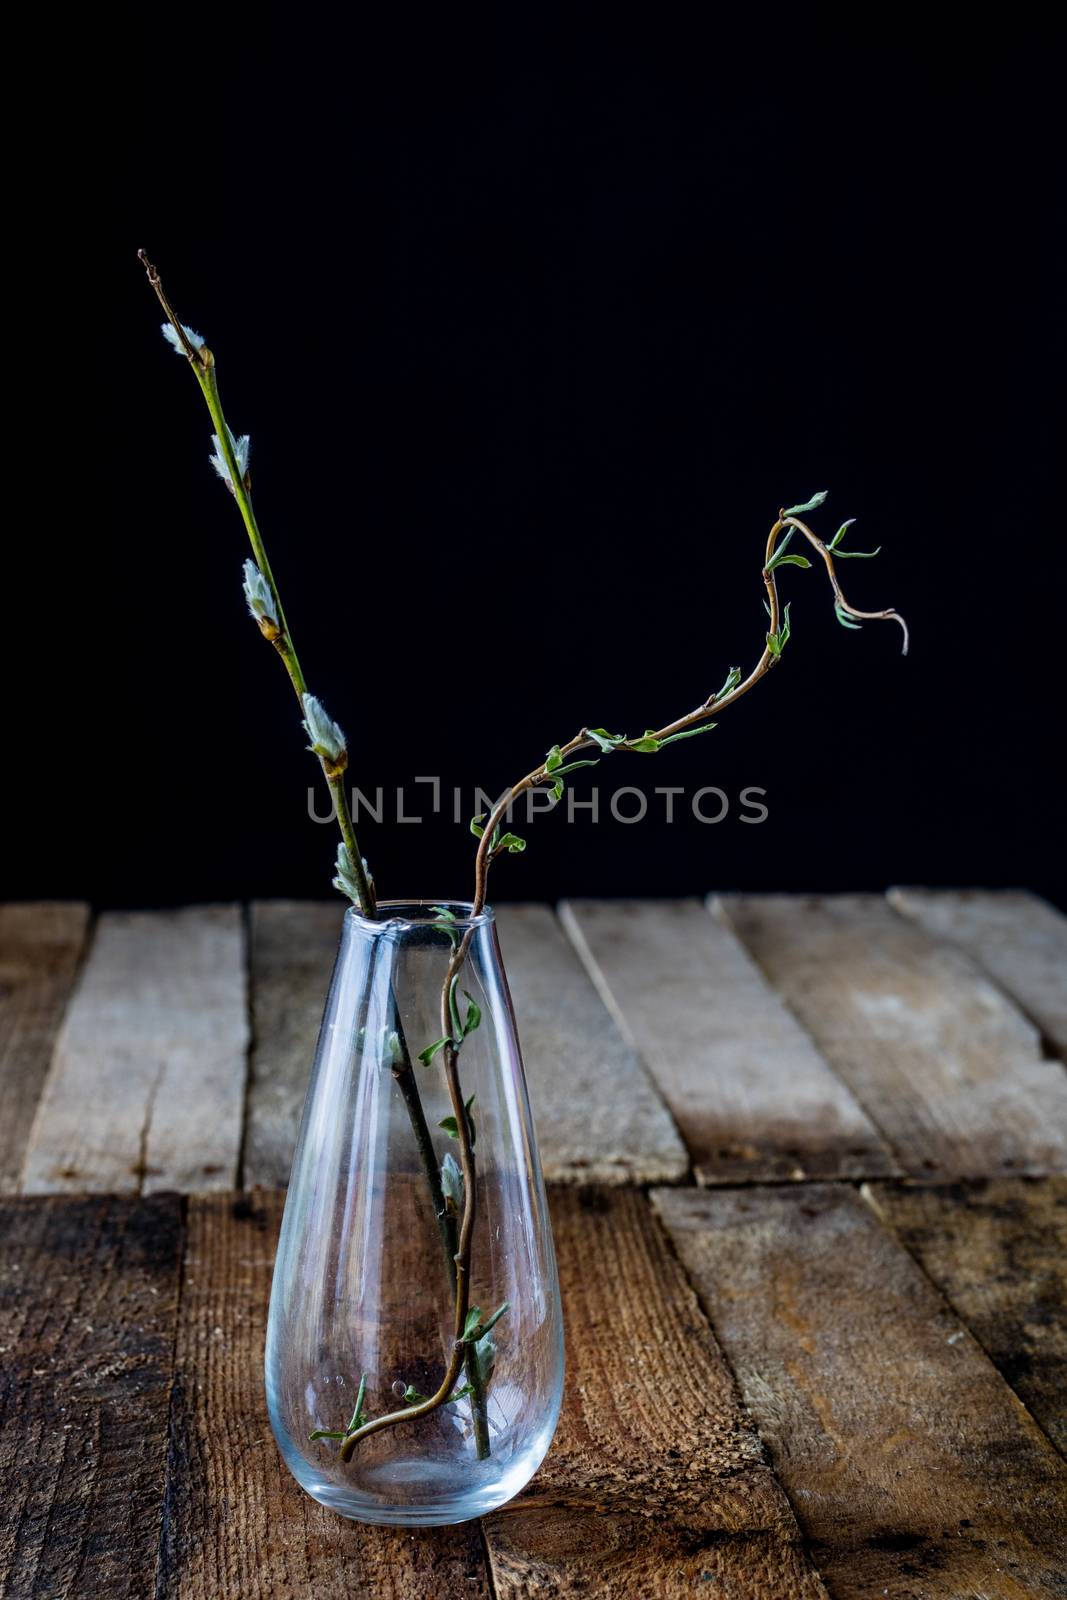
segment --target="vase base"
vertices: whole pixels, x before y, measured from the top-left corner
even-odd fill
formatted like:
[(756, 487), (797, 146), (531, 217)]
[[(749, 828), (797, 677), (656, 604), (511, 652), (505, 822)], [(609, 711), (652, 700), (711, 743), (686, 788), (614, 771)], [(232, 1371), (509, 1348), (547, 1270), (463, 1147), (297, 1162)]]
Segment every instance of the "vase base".
[(325, 1477), (312, 1477), (304, 1471), (294, 1472), (303, 1489), (316, 1501), (349, 1520), (384, 1526), (416, 1527), (453, 1525), (476, 1519), (501, 1508), (524, 1488), (540, 1464), (541, 1455), (533, 1461), (527, 1456), (502, 1471), (491, 1462), (477, 1464), (461, 1492), (455, 1490), (455, 1469), (442, 1465), (436, 1470), (426, 1462), (391, 1463), (375, 1472), (362, 1474), (360, 1481), (350, 1486)]

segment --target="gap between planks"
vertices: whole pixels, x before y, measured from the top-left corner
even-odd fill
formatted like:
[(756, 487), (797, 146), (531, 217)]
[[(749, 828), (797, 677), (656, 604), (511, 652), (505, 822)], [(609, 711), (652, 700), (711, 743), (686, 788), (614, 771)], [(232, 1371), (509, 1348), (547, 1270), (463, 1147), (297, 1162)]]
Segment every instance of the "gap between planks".
[(1067, 1468), (1035, 1422), (919, 1268), (850, 1185), (837, 1184), (792, 1188), (656, 1191), (653, 1198), (699, 1293), (834, 1599), (957, 1600), (965, 1593), (997, 1600), (1061, 1600), (1067, 1592)]
[(17, 1188), (33, 1120), (52, 1058), (55, 1042), (85, 948), (90, 917), (87, 904), (38, 902), (0, 904), (0, 1194)]
[(773, 989), (730, 929), (709, 917), (699, 900), (647, 901), (566, 901), (561, 908), (561, 921), (620, 1027), (642, 1054), (688, 1145), (700, 1183), (772, 1182), (888, 1175), (898, 1170), (892, 1156), (862, 1108)]
[(945, 1185), (868, 1184), (861, 1191), (886, 1226), (894, 1232), (964, 1322), (1062, 1455), (1067, 1455), (1067, 1176), (1043, 1178), (995, 1179)]
[(918, 925), (896, 914), (882, 896), (730, 896), (713, 898), (712, 910), (733, 928), (880, 1131), (905, 1175), (931, 1179), (1036, 1174), (1067, 1171), (1067, 1072), (1043, 1054), (1037, 1030), (960, 949), (933, 941)]
[(1067, 1063), (1067, 919), (1050, 904), (1031, 892), (1006, 890), (925, 890), (914, 888), (893, 888), (887, 896), (894, 910), (920, 924), (929, 934), (964, 951), (1023, 1008), (1041, 1032), (1052, 1054)]

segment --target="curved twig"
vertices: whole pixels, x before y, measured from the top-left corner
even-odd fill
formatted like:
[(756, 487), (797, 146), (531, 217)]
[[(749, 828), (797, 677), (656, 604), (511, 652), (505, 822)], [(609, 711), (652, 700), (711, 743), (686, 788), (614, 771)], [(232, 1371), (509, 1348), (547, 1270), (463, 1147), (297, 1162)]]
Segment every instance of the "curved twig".
[[(459, 1137), (464, 1184), (464, 1210), (455, 1259), (455, 1343), (445, 1376), (435, 1395), (416, 1405), (375, 1418), (345, 1438), (340, 1455), (348, 1461), (358, 1441), (384, 1428), (429, 1414), (448, 1401), (464, 1358), (465, 1345), (462, 1337), (469, 1301), (470, 1250), (475, 1218), (474, 1159), (469, 1136), (469, 1123), (458, 1075), (458, 1051), (451, 1043), (445, 1046), (445, 1070)], [(749, 675), (727, 692), (710, 695), (700, 706), (652, 733), (660, 741), (705, 721), (746, 695), (781, 658), (768, 641), (779, 634), (781, 614), (776, 578), (771, 563), (780, 534), (788, 527), (799, 531), (823, 559), (837, 605), (850, 616), (866, 620), (894, 620), (904, 631), (904, 654), (908, 647), (908, 630), (903, 617), (893, 609), (863, 613), (847, 602), (838, 580), (832, 551), (803, 521), (782, 511), (768, 534), (762, 573), (770, 619), (769, 639)], [(489, 870), (494, 854), (494, 833), (517, 798), (524, 792), (554, 780), (544, 761), (505, 792), (492, 808), (486, 820), (476, 853), (473, 916), (480, 916), (485, 908)], [(444, 1035), (452, 1033), (449, 1000), (452, 984), (466, 959), (475, 928), (469, 926), (452, 954), (442, 991), (442, 1026)], [(558, 751), (564, 759), (585, 749), (601, 748), (585, 727)], [(630, 749), (635, 741), (625, 740), (614, 746), (619, 750)]]

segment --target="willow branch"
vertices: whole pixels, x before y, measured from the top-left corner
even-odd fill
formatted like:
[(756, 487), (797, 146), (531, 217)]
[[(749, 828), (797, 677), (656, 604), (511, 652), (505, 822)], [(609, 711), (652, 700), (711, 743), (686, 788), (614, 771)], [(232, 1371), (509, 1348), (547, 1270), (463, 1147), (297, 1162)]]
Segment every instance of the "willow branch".
[[(280, 655), (301, 708), (308, 690), (252, 503), (250, 475), (240, 467), (220, 400), (213, 354), (206, 345), (198, 348), (191, 343), (164, 290), (159, 272), (141, 249), (138, 254), (156, 296), (185, 353), (198, 382), (214, 426), (219, 449), (229, 475), (229, 484), (240, 512), (258, 568), (270, 588), (277, 625), (261, 629)], [(333, 764), (320, 756), (320, 764), (332, 792), (338, 824), (348, 852), (362, 912), (369, 917), (376, 915), (376, 899), (357, 844), (343, 780), (344, 765)]]
[[(251, 474), (242, 472), (219, 394), (213, 355), (208, 347), (192, 344), (164, 289), (158, 272), (141, 249), (137, 255), (197, 379), (211, 417), (237, 505), (259, 570), (267, 581), (274, 604), (274, 622), (260, 629), (280, 655), (302, 711), (307, 685), (251, 499)], [(405, 1103), (443, 1247), (450, 1289), (459, 1303), (458, 1251), (461, 1234), (445, 1201), (440, 1170), (398, 1004), (394, 994), (394, 1018), (400, 1057), (394, 1065), (394, 1079)], [(348, 757), (344, 751), (336, 762), (319, 757), (328, 784), (363, 916), (373, 918), (378, 914), (378, 904), (360, 852), (344, 783)], [(485, 1418), (475, 1407), (475, 1433), (478, 1439), (478, 1454), (489, 1454)], [(476, 1402), (483, 1399), (483, 1389), (474, 1359), (469, 1361), (469, 1377)], [(469, 1134), (454, 1059), (451, 1066), (459, 1100), (458, 1125)], [(467, 1138), (467, 1165), (471, 1171), (466, 1193), (474, 1198), (474, 1157)], [(465, 1265), (462, 1293), (468, 1295)], [(467, 1237), (475, 1223), (472, 1209)], [(470, 1261), (468, 1245), (464, 1262)]]
[[(799, 518), (782, 511), (767, 536), (762, 576), (770, 622), (767, 643), (750, 674), (728, 691), (710, 695), (699, 707), (651, 732), (651, 737), (659, 741), (704, 723), (742, 698), (782, 659), (771, 647), (769, 640), (780, 632), (782, 618), (775, 572), (769, 567), (780, 535), (787, 528), (797, 529), (816, 551), (825, 565), (836, 605), (849, 616), (863, 620), (893, 620), (901, 626), (904, 636), (903, 653), (907, 653), (909, 639), (906, 621), (894, 608), (869, 613), (853, 607), (843, 594), (831, 549)], [(494, 834), (517, 798), (527, 791), (556, 780), (543, 762), (502, 794), (486, 820), (476, 855), (473, 911), (476, 916), (485, 909), (489, 870), (494, 854)], [(590, 737), (586, 725), (567, 743), (558, 748), (563, 760), (587, 750), (602, 748)], [(634, 748), (635, 740), (621, 740), (613, 748), (623, 751)]]

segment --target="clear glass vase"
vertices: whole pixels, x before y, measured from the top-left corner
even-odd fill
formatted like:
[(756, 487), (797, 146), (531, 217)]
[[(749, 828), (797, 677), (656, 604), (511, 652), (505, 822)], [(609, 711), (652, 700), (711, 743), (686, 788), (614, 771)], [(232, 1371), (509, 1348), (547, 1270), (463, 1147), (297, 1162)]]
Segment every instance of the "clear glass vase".
[[(290, 1471), (310, 1496), (349, 1518), (397, 1526), (454, 1523), (485, 1514), (509, 1500), (527, 1483), (545, 1456), (558, 1421), (563, 1381), (562, 1327), (553, 1241), (514, 1019), (491, 910), (474, 917), (469, 906), (419, 903), (382, 904), (377, 921), (347, 913), (296, 1148), (274, 1272), (266, 1345), (266, 1390), (272, 1429)], [(427, 1065), (418, 1056), (442, 1038), (442, 985), (458, 945), (466, 951), (448, 1016), (451, 1035), (463, 1035), (458, 1053), (439, 1048)], [(456, 1280), (464, 1268), (465, 1160), (475, 1176), (462, 1336), (457, 1343)], [(351, 1438), (354, 1428), (446, 1395), (432, 1410)], [(450, 1068), (470, 1122), (462, 1140), (448, 1081)]]

